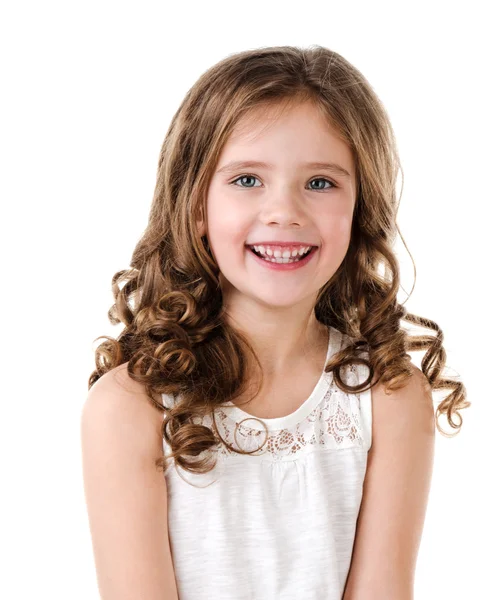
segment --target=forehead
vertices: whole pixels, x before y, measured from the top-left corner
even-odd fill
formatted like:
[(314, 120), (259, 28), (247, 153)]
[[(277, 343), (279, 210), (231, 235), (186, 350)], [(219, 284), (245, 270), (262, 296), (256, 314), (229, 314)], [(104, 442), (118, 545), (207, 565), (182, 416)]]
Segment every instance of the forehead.
[(272, 129), (295, 124), (297, 131), (301, 130), (303, 125), (309, 124), (317, 132), (317, 127), (330, 135), (334, 135), (340, 138), (339, 132), (335, 131), (323, 110), (313, 102), (309, 101), (281, 101), (270, 104), (259, 105), (251, 109), (239, 119), (228, 139), (228, 143), (246, 141), (250, 142), (265, 135)]
[(334, 162), (339, 164), (351, 174), (354, 170), (354, 158), (349, 145), (341, 134), (331, 123), (323, 109), (310, 100), (300, 102), (295, 100), (256, 106), (240, 118), (223, 147), (218, 163), (217, 170), (229, 161), (252, 160), (271, 162), (276, 158), (285, 166), (290, 167), (297, 163)]

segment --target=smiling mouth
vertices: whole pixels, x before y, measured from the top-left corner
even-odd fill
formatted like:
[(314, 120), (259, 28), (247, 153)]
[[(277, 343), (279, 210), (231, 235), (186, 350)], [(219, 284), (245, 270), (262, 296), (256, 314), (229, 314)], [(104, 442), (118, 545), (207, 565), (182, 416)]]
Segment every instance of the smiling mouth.
[(310, 250), (301, 255), (288, 257), (276, 257), (262, 254), (258, 252), (251, 246), (246, 246), (248, 249), (261, 259), (266, 261), (275, 263), (288, 264), (302, 261), (306, 257), (318, 247), (313, 245)]

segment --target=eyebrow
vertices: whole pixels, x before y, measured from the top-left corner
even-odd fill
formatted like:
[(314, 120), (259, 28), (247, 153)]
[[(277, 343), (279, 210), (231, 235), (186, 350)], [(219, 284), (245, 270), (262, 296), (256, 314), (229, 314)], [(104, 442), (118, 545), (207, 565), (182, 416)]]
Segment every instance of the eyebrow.
[[(226, 173), (238, 170), (249, 168), (273, 169), (273, 166), (267, 163), (258, 161), (232, 161), (218, 169), (217, 173)], [(350, 178), (351, 176), (349, 172), (337, 163), (323, 162), (306, 162), (301, 164), (301, 166), (314, 169), (323, 169), (331, 171), (339, 175)]]

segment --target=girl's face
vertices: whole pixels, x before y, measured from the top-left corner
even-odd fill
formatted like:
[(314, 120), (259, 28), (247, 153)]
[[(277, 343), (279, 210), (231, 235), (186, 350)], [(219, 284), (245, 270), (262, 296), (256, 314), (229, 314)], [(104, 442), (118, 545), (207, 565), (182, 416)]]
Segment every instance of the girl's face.
[[(208, 229), (199, 221), (200, 235), (206, 233), (210, 247), (221, 272), (220, 279), (225, 300), (245, 306), (249, 300), (271, 307), (285, 308), (302, 303), (313, 306), (319, 289), (331, 278), (342, 262), (349, 245), (355, 197), (354, 159), (349, 147), (334, 132), (312, 103), (302, 103), (289, 109), (277, 118), (272, 110), (258, 109), (240, 122), (223, 149), (209, 187), (207, 199)], [(272, 268), (272, 263), (259, 259), (248, 246), (258, 244), (262, 250), (280, 250), (276, 243), (285, 246), (289, 242), (305, 246), (317, 246), (300, 268), (288, 269)], [(334, 163), (337, 168), (306, 163)], [(237, 161), (263, 164), (231, 165)]]

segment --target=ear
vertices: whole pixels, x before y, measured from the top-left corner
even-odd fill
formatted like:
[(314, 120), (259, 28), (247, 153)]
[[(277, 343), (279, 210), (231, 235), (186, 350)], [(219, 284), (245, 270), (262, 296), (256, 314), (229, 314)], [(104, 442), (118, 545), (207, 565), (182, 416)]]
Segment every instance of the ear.
[(196, 224), (197, 224), (199, 238), (205, 235), (206, 233), (206, 229), (205, 224), (204, 222), (201, 207), (198, 212)]
[(199, 237), (203, 237), (206, 233), (206, 230), (204, 222), (200, 220), (198, 220), (197, 223), (198, 233)]

